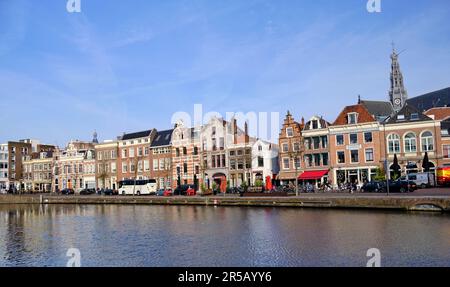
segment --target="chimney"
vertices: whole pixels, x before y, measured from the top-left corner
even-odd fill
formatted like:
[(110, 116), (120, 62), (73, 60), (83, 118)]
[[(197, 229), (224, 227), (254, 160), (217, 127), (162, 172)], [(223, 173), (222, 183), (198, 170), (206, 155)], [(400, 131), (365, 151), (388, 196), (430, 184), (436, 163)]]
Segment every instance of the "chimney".
[(358, 104), (361, 104), (361, 97), (362, 96), (358, 95)]
[(233, 136), (234, 144), (237, 144), (237, 121), (235, 117), (233, 120)]
[(306, 125), (305, 124), (305, 120), (304, 117), (302, 117), (301, 122), (302, 126)]
[(248, 129), (248, 124), (246, 120), (245, 125), (245, 143), (248, 143), (249, 142)]

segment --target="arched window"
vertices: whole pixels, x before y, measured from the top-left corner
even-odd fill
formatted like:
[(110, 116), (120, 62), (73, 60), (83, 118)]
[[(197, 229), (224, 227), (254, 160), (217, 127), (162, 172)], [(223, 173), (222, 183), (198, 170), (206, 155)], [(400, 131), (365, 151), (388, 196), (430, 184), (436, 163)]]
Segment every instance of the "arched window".
[(405, 153), (408, 153), (417, 152), (417, 144), (416, 135), (413, 133), (409, 133), (405, 135), (404, 141), (404, 145)]
[(421, 137), (422, 149), (423, 152), (433, 151), (434, 149), (434, 142), (433, 135), (431, 132), (427, 131), (423, 133)]
[(392, 154), (393, 153), (400, 153), (400, 137), (396, 134), (392, 134), (388, 136), (388, 152)]

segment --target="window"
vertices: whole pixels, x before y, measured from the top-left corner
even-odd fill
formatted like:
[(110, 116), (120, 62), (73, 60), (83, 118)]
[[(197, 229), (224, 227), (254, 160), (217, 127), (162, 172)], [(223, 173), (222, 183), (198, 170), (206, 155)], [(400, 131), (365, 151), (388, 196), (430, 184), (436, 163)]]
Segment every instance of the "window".
[(323, 155), (322, 153), (322, 164), (325, 166), (329, 165), (328, 164), (328, 153), (324, 153)]
[(224, 141), (224, 137), (220, 137), (219, 140), (219, 148), (220, 150), (224, 150), (224, 145), (225, 145)]
[(352, 150), (350, 151), (351, 153), (351, 163), (358, 163), (359, 161), (359, 151), (357, 150)]
[(433, 151), (434, 149), (434, 142), (432, 133), (428, 131), (427, 131), (423, 133), (421, 137), (422, 147), (422, 151), (424, 152)]
[(419, 120), (419, 114), (417, 113), (412, 113), (410, 117), (411, 120)]
[(443, 156), (445, 159), (449, 159), (450, 157), (450, 145), (443, 145)]
[(116, 164), (117, 163), (113, 162), (111, 164), (111, 172), (115, 173), (116, 171)]
[(296, 152), (300, 151), (300, 144), (297, 142), (293, 144), (293, 151)]
[(187, 155), (187, 148), (185, 147), (183, 147), (183, 155)]
[(130, 148), (129, 151), (129, 157), (133, 158), (135, 156), (135, 152), (134, 148)]
[(286, 128), (286, 133), (287, 137), (293, 137), (293, 128), (289, 127), (290, 128)]
[(235, 151), (230, 151), (230, 156), (235, 156)]
[(149, 155), (149, 147), (145, 147), (144, 151), (144, 155), (147, 155), (145, 156)]
[(311, 123), (312, 125), (312, 129), (318, 129), (318, 121), (317, 120), (313, 120)]
[(165, 163), (164, 159), (160, 159), (159, 162), (159, 170), (166, 170)]
[(122, 165), (122, 173), (127, 173), (128, 171), (128, 167), (126, 162), (123, 162)]
[(416, 135), (413, 133), (409, 133), (405, 135), (404, 141), (404, 145), (405, 153), (410, 153), (417, 152), (417, 148)]
[(344, 164), (345, 162), (345, 152), (343, 151), (338, 151), (337, 154), (337, 159), (339, 164)]
[(127, 156), (127, 149), (122, 149), (122, 158), (126, 158)]
[(258, 157), (258, 167), (264, 167), (264, 161), (263, 157)]
[(328, 146), (328, 140), (327, 136), (322, 136), (321, 139), (322, 144), (322, 148), (327, 148)]
[(314, 149), (319, 149), (320, 147), (320, 138), (318, 137), (314, 137), (313, 140), (313, 145)]
[(290, 165), (289, 161), (290, 162), (289, 158), (283, 158), (283, 169), (290, 169)]
[(289, 147), (287, 143), (283, 143), (282, 146), (282, 151), (284, 152), (288, 152), (289, 151)]
[(344, 145), (344, 136), (342, 135), (336, 135), (336, 141), (337, 145)]
[(187, 163), (184, 163), (183, 166), (183, 170), (184, 174), (187, 174), (188, 172), (188, 167)]
[(365, 143), (372, 143), (373, 141), (373, 139), (372, 132), (365, 132), (364, 135), (364, 139)]
[(195, 146), (193, 150), (193, 155), (198, 155), (198, 147)]
[(144, 169), (145, 171), (149, 171), (150, 169), (149, 160), (144, 160)]
[(138, 156), (141, 156), (139, 157), (143, 156), (143, 149), (144, 148), (140, 147), (138, 149)]
[(400, 137), (396, 134), (392, 134), (388, 136), (388, 152), (392, 154), (393, 153), (400, 153)]
[(180, 155), (180, 149), (178, 148), (176, 148), (176, 157), (179, 157)]
[[(263, 150), (261, 145), (258, 146), (258, 151), (262, 151)], [(295, 147), (295, 144), (294, 145)]]
[(357, 144), (358, 142), (358, 135), (356, 134), (350, 134), (349, 136), (350, 140), (350, 144)]
[(358, 114), (356, 113), (349, 113), (348, 116), (348, 124), (357, 124), (357, 122)]
[(300, 158), (298, 157), (297, 156), (294, 160), (294, 166), (296, 169), (300, 169), (301, 167)]
[(158, 159), (154, 159), (153, 162), (153, 170), (156, 171), (157, 171), (159, 166), (158, 163)]
[(374, 150), (372, 149), (366, 149), (365, 152), (365, 161), (368, 162), (373, 162), (374, 160)]

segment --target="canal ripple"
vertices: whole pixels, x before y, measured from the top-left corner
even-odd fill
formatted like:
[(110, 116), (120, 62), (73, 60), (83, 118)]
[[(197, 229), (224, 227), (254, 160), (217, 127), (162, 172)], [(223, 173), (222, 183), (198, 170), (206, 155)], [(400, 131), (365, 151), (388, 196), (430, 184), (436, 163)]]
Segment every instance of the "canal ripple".
[(81, 205), (51, 205), (47, 206), (15, 205), (0, 205), (0, 266), (65, 266), (67, 262), (66, 252), (70, 248), (80, 249), (82, 266), (294, 266), (365, 266), (367, 261), (366, 253), (369, 248), (380, 248), (383, 266), (450, 266), (450, 216), (441, 214), (308, 209), (182, 206)]

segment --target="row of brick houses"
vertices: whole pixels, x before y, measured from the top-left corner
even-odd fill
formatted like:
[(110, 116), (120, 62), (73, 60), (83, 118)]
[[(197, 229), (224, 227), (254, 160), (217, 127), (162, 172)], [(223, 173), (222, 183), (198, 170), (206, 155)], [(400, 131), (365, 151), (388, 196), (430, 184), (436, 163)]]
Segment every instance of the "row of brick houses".
[(214, 116), (205, 123), (190, 127), (179, 120), (172, 129), (159, 131), (155, 129), (123, 134), (116, 139), (99, 143), (95, 132), (92, 141), (70, 141), (65, 148), (42, 144), (36, 140), (19, 140), (0, 145), (0, 190), (23, 190), (31, 192), (49, 192), (70, 188), (78, 191), (87, 188), (102, 188), (118, 190), (120, 181), (130, 179), (155, 179), (159, 188), (173, 188), (187, 184), (210, 189), (215, 186), (222, 191), (245, 184), (268, 183), (293, 184), (310, 182), (315, 184), (328, 183), (335, 187), (345, 183), (355, 183), (360, 185), (371, 180), (384, 169), (392, 169), (396, 157), (402, 175), (424, 171), (424, 159), (428, 157), (427, 170), (435, 171), (437, 167), (450, 165), (450, 88), (445, 89), (414, 98), (408, 99), (397, 55), (394, 49), (392, 56), (389, 101), (374, 101), (362, 100), (359, 96), (356, 104), (345, 106), (333, 121), (328, 121), (321, 116), (313, 116), (307, 122), (303, 117), (298, 122), (289, 111), (283, 121), (277, 145), (249, 135), (247, 122), (242, 130), (234, 117), (230, 121)]
[(360, 184), (373, 179), (379, 169), (383, 169), (386, 161), (390, 169), (396, 155), (403, 174), (423, 171), (422, 164), (426, 152), (429, 158), (431, 172), (437, 167), (449, 165), (450, 141), (447, 122), (450, 117), (450, 108), (431, 109), (425, 112), (420, 112), (414, 107), (407, 104), (397, 112), (394, 112), (389, 102), (362, 101), (358, 100), (358, 104), (345, 107), (332, 124), (320, 117), (314, 117), (306, 123), (296, 123), (289, 111), (286, 116), (279, 139), (280, 151), (280, 170), (279, 179), (284, 183), (295, 182), (296, 177), (302, 182), (323, 183), (327, 182), (335, 186), (344, 183), (356, 183)]
[(117, 139), (98, 143), (95, 135), (93, 141), (72, 141), (63, 149), (50, 145), (43, 145), (34, 140), (23, 140), (2, 145), (0, 162), (3, 176), (1, 189), (7, 189), (8, 184), (15, 189), (36, 192), (46, 192), (72, 188), (78, 191), (85, 188), (97, 188), (118, 189), (119, 181), (127, 179), (157, 179), (158, 188), (174, 188), (185, 183), (201, 187), (212, 188), (214, 184), (223, 191), (228, 187), (235, 187), (243, 184), (254, 185), (256, 181), (279, 180), (282, 184), (298, 182), (330, 183), (334, 186), (348, 182), (362, 183), (373, 179), (379, 169), (384, 167), (386, 162), (391, 166), (396, 155), (403, 174), (423, 171), (422, 163), (426, 153), (431, 164), (431, 171), (440, 166), (450, 165), (450, 107), (431, 108), (423, 113), (407, 103), (396, 113), (390, 102), (358, 100), (357, 105), (346, 106), (332, 123), (319, 116), (297, 122), (289, 111), (286, 116), (281, 129), (278, 145), (249, 136), (247, 126), (240, 130), (235, 119), (229, 122), (215, 116), (202, 126), (188, 127), (179, 121), (173, 129), (161, 131), (155, 129), (134, 133), (124, 134)]

